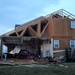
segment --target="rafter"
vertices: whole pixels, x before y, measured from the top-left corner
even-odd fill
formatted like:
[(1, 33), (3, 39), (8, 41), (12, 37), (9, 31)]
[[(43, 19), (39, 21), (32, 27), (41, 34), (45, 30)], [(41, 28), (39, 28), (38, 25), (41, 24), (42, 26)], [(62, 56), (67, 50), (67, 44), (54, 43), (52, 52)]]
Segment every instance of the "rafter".
[(39, 22), (37, 26), (37, 36), (40, 37), (41, 35), (41, 22)]
[(41, 26), (40, 22), (37, 26), (37, 32), (40, 33), (41, 31)]
[(27, 27), (25, 27), (21, 33), (20, 36), (23, 36), (25, 32), (27, 29)]
[(31, 34), (31, 35), (35, 35), (36, 37), (37, 32), (30, 26), (29, 25), (28, 29)]
[(48, 22), (42, 31), (41, 34), (42, 35), (43, 35), (45, 31), (48, 26)]
[(16, 30), (16, 34), (18, 38), (20, 36)]

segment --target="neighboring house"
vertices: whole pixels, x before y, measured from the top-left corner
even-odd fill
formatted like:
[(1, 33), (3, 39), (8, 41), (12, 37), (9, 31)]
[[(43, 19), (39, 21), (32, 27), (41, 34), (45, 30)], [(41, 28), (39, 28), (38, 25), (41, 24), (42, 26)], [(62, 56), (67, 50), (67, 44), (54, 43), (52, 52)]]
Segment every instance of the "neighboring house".
[(62, 9), (61, 9), (57, 11), (52, 13), (51, 14), (46, 16), (42, 16), (27, 23), (20, 25), (16, 25), (15, 29), (1, 36), (2, 42), (2, 44), (4, 44), (8, 47), (9, 51), (13, 50), (16, 46), (18, 46), (22, 49), (28, 50), (33, 52), (34, 53), (42, 56), (43, 57), (51, 56), (53, 57), (57, 57), (64, 56), (65, 52), (65, 48), (75, 48), (75, 16), (68, 12)]

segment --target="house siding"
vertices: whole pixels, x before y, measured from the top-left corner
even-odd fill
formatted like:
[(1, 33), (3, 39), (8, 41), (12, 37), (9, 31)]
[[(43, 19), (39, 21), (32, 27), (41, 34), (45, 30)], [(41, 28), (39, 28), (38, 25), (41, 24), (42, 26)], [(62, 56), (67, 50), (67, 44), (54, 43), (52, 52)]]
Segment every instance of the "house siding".
[(61, 18), (48, 18), (49, 23), (48, 21), (49, 26), (48, 24), (48, 29), (49, 35), (48, 33), (49, 37), (49, 38), (53, 38), (55, 40), (60, 40), (60, 47), (58, 48), (53, 48), (53, 51), (58, 51), (59, 49), (59, 52), (55, 52), (53, 55), (54, 57), (57, 56), (62, 56), (63, 55), (64, 56), (65, 55), (64, 51), (60, 51), (63, 50), (65, 50), (65, 48), (69, 48), (70, 46), (69, 42), (71, 39), (75, 39), (75, 29), (71, 29), (71, 22), (72, 20), (67, 18), (63, 18), (59, 17)]

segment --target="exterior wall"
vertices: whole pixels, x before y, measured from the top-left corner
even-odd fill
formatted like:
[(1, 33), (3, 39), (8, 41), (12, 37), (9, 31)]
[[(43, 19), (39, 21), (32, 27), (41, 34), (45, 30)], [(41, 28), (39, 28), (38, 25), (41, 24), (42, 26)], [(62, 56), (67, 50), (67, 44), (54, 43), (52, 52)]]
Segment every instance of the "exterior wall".
[(50, 37), (54, 36), (55, 37), (60, 37), (61, 36), (66, 37), (70, 37), (71, 36), (70, 33), (70, 29), (69, 24), (70, 26), (70, 20), (65, 18), (50, 18), (49, 21), (49, 25), (48, 29), (50, 34)]
[[(62, 17), (58, 18), (53, 18), (49, 17), (48, 20), (49, 21), (48, 24), (49, 24), (48, 27), (48, 37), (49, 39), (53, 38), (53, 40), (59, 40), (60, 42), (60, 48), (55, 48), (57, 49), (53, 48), (53, 53), (54, 51), (53, 55), (54, 57), (59, 56), (64, 56), (65, 52), (64, 54), (65, 47), (66, 48), (70, 47), (69, 41), (73, 39), (75, 39), (75, 29), (72, 29), (70, 28), (71, 24), (71, 20), (67, 18), (60, 18)], [(62, 50), (63, 50), (63, 51), (62, 52)]]
[(58, 38), (54, 38), (54, 40), (59, 40), (59, 45), (60, 43), (59, 48), (53, 50), (62, 50), (69, 47), (69, 41), (70, 39)]
[(70, 19), (64, 18), (55, 18), (51, 19), (53, 18), (48, 18), (49, 22), (48, 25), (49, 23), (48, 28), (48, 32), (49, 38), (57, 39), (61, 41), (61, 44), (64, 44), (60, 47), (63, 48), (68, 47), (68, 46), (67, 42), (71, 39), (75, 39), (75, 35), (74, 32), (75, 34), (75, 29), (71, 29), (70, 27), (71, 23), (70, 24), (71, 20)]
[[(72, 39), (75, 39), (75, 29), (70, 28), (70, 31), (69, 29), (70, 34), (72, 37)], [(75, 21), (75, 19), (73, 20), (71, 21)]]

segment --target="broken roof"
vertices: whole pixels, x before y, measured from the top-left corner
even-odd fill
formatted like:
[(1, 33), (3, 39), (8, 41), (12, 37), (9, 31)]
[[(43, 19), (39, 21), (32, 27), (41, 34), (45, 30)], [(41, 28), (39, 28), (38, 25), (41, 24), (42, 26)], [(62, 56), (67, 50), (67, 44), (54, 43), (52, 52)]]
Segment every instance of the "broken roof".
[[(16, 28), (19, 30), (21, 30), (28, 26), (38, 24), (39, 21), (46, 19), (49, 17), (53, 17), (51, 16), (56, 15), (57, 16), (58, 15), (62, 17), (66, 17), (70, 19), (75, 19), (75, 15), (74, 15), (67, 11), (63, 9), (59, 9), (61, 10), (58, 10), (52, 13), (45, 16), (42, 16), (35, 19), (26, 23), (22, 24)], [(13, 33), (17, 31), (15, 29), (2, 35), (3, 36), (8, 36)]]

